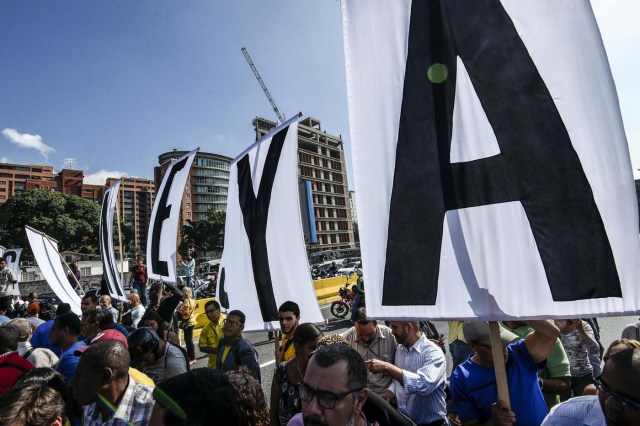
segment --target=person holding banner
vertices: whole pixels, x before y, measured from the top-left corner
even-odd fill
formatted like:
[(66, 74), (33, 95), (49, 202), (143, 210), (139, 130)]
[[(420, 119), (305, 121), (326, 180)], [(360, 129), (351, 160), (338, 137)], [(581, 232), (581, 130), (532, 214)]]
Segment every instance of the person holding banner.
[[(524, 322), (534, 330), (526, 338), (515, 343), (510, 343), (519, 337), (501, 327), (500, 336), (503, 346), (511, 406), (510, 410), (506, 409), (498, 399), (495, 371), (488, 323), (484, 321), (464, 321), (463, 332), (466, 340), (474, 355), (465, 362), (457, 367), (451, 376), (450, 387), (459, 418), (464, 426), (483, 424), (496, 417), (508, 424), (539, 426), (548, 412), (538, 378), (538, 370), (546, 366), (546, 360), (553, 349), (560, 332), (553, 322), (540, 320)], [(492, 408), (497, 404), (497, 409)]]
[(12, 300), (14, 295), (16, 295), (16, 286), (18, 281), (14, 272), (7, 267), (7, 263), (5, 257), (0, 257), (0, 308), (6, 311), (10, 311), (12, 307)]

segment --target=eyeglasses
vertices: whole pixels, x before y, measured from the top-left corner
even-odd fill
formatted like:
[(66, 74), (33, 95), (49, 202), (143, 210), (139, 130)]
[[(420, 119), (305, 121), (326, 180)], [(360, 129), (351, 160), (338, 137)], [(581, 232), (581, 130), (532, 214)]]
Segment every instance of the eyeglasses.
[(619, 394), (615, 392), (599, 377), (595, 380), (599, 391), (603, 393), (606, 396), (612, 396), (621, 406), (630, 408), (636, 411), (640, 411), (640, 402), (635, 401), (628, 397)]
[(302, 381), (300, 387), (300, 396), (303, 401), (310, 402), (313, 398), (315, 396), (320, 407), (327, 409), (334, 409), (337, 402), (347, 396), (355, 392), (357, 392), (363, 389), (362, 387), (338, 394), (330, 391), (320, 390), (315, 390)]
[(236, 327), (242, 324), (240, 322), (226, 319), (223, 322), (224, 327)]

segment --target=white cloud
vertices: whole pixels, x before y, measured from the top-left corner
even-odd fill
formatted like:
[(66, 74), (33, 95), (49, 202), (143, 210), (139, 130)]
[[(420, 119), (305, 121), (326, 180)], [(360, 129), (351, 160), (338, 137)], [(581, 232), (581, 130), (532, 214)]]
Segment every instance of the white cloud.
[(42, 137), (39, 135), (32, 135), (27, 133), (21, 134), (15, 129), (5, 128), (2, 133), (10, 142), (15, 144), (22, 148), (31, 149), (36, 149), (47, 161), (48, 157), (48, 154), (55, 151), (54, 148), (47, 145), (42, 142)]
[(84, 179), (84, 183), (88, 184), (105, 185), (107, 178), (112, 178), (129, 177), (129, 173), (121, 171), (115, 171), (101, 170), (93, 174), (85, 175)]
[(9, 163), (12, 161), (9, 158), (5, 157), (1, 157), (0, 159), (0, 163)]

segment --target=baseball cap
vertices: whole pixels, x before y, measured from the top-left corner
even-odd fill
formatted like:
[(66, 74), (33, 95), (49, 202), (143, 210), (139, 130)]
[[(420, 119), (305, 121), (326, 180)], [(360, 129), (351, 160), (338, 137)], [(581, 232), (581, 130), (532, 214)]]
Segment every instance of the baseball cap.
[(40, 307), (38, 303), (32, 303), (28, 305), (27, 309), (28, 313), (32, 314), (39, 313), (40, 309)]
[[(469, 342), (485, 345), (491, 347), (491, 343), (489, 327), (489, 323), (486, 321), (465, 321), (463, 325), (463, 333), (466, 341)], [(519, 337), (513, 333), (500, 326), (500, 336), (503, 346), (505, 347), (515, 340), (519, 340)]]
[(124, 344), (126, 348), (128, 345), (127, 338), (120, 332), (114, 329), (106, 329), (108, 330), (101, 331), (91, 340), (87, 346), (77, 349), (74, 353), (75, 356), (79, 355), (87, 349), (92, 344), (107, 340), (117, 340)]

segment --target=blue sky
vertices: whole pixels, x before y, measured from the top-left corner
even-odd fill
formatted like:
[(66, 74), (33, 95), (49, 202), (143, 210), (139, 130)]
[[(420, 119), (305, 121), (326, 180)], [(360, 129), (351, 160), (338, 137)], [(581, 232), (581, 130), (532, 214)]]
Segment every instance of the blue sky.
[[(336, 0), (236, 0), (56, 1), (4, 0), (0, 4), (0, 161), (52, 165), (58, 170), (71, 160), (74, 168), (82, 169), (92, 183), (102, 183), (105, 177), (125, 175), (152, 178), (158, 155), (174, 148), (188, 150), (199, 146), (202, 150), (234, 157), (254, 141), (251, 121), (255, 115), (276, 118), (239, 49), (246, 46), (279, 107), (288, 117), (300, 111), (321, 120), (324, 131), (343, 135), (349, 164), (349, 134), (340, 7)], [(640, 28), (635, 21), (640, 14), (640, 3), (636, 0), (592, 0), (618, 89), (634, 169), (640, 168), (640, 40)]]

